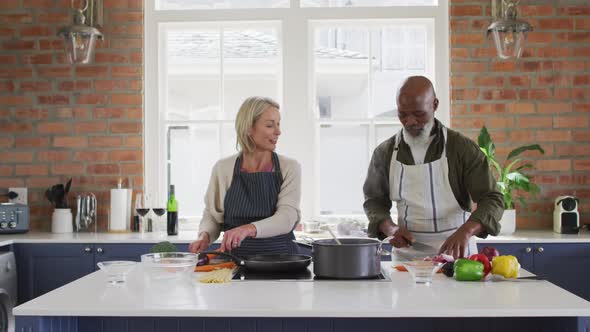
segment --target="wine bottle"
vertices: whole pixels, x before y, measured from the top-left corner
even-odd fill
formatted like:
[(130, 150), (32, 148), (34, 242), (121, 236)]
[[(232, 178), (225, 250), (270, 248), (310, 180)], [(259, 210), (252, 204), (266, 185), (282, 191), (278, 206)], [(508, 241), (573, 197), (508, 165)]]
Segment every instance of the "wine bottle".
[(167, 204), (167, 235), (178, 235), (178, 204), (175, 198), (175, 190), (174, 185), (170, 185), (169, 198)]

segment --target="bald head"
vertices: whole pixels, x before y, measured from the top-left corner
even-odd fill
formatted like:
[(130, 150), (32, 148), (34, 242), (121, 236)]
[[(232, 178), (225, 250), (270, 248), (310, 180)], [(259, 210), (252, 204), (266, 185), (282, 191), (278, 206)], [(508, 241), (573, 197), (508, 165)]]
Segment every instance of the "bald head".
[(434, 88), (431, 81), (427, 78), (423, 76), (411, 76), (406, 79), (401, 86), (398, 92), (397, 96), (397, 100), (398, 104), (411, 102), (416, 99), (432, 100), (436, 98)]
[(429, 124), (434, 118), (434, 113), (437, 109), (439, 101), (436, 97), (432, 82), (427, 78), (423, 76), (411, 76), (404, 81), (397, 94), (397, 98), (398, 116), (405, 129), (413, 136), (420, 136), (426, 124)]

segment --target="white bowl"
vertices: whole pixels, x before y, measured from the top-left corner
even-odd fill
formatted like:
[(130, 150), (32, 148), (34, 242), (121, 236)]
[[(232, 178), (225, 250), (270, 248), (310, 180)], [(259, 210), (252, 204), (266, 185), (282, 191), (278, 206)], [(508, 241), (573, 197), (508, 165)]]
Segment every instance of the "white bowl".
[(137, 262), (133, 261), (105, 261), (97, 263), (97, 265), (101, 271), (105, 273), (107, 277), (107, 282), (111, 284), (117, 284), (125, 282), (127, 274), (136, 266)]
[(145, 254), (141, 256), (141, 263), (146, 274), (152, 279), (173, 279), (187, 277), (193, 272), (198, 259), (196, 254), (192, 253), (174, 252), (170, 252), (166, 253), (157, 253)]

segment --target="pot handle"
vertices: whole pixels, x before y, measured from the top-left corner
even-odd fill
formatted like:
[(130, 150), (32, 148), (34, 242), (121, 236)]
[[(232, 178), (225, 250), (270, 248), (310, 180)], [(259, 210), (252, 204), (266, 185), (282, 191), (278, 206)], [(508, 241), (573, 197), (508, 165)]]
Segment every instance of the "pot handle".
[(237, 265), (241, 266), (245, 266), (245, 260), (238, 257), (234, 255), (227, 252), (204, 250), (206, 251), (202, 251), (198, 254), (210, 254), (217, 255), (232, 259)]
[(304, 247), (311, 248), (313, 248), (313, 246), (311, 242), (307, 241), (308, 240), (301, 238), (303, 239), (297, 240), (292, 240), (295, 244), (300, 245)]
[(377, 250), (377, 256), (391, 256), (393, 252), (383, 249), (382, 245), (384, 244), (388, 244), (389, 242), (393, 237), (394, 236), (388, 236), (379, 243), (379, 246)]

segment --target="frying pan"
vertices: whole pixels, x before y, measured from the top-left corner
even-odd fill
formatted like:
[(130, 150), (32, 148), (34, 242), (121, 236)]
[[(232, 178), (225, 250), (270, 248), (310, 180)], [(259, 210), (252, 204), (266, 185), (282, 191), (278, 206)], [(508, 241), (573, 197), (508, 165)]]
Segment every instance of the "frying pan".
[(307, 255), (291, 254), (266, 254), (249, 256), (241, 258), (227, 252), (211, 251), (203, 251), (199, 254), (214, 254), (232, 259), (237, 265), (253, 271), (268, 272), (275, 272), (294, 271), (303, 269), (310, 265), (312, 257)]

